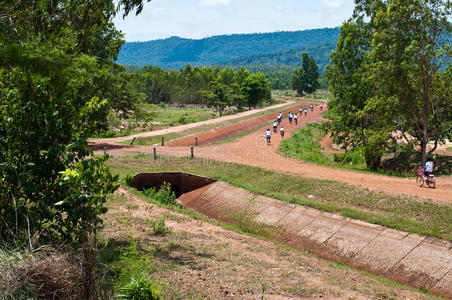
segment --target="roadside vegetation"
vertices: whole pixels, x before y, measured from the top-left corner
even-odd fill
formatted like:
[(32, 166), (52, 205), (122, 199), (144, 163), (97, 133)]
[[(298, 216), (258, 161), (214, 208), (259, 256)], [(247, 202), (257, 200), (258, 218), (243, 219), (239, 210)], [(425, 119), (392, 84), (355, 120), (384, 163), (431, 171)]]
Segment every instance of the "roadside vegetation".
[[(407, 196), (394, 196), (382, 193), (370, 191), (366, 189), (332, 181), (311, 179), (291, 175), (287, 175), (248, 166), (198, 159), (162, 157), (154, 161), (151, 155), (140, 155), (133, 157), (122, 157), (112, 158), (109, 162), (113, 171), (122, 177), (140, 172), (167, 171), (184, 171), (221, 180), (254, 193), (263, 195), (284, 201), (342, 215), (348, 217), (401, 230), (428, 236), (437, 237), (452, 241), (452, 225), (449, 221), (452, 217), (452, 204), (442, 204)], [(253, 178), (252, 182), (249, 178)]]
[[(285, 156), (313, 163), (339, 168), (398, 176), (406, 176), (410, 177), (417, 176), (417, 171), (420, 155), (408, 146), (410, 145), (400, 144), (396, 150), (395, 154), (388, 151), (384, 153), (381, 166), (376, 170), (372, 170), (367, 166), (365, 158), (365, 148), (360, 146), (347, 150), (342, 150), (338, 147), (339, 150), (333, 153), (325, 151), (320, 144), (320, 140), (329, 134), (328, 129), (328, 123), (313, 123), (301, 128), (294, 132), (290, 138), (283, 141), (280, 147), (280, 152)], [(447, 175), (452, 173), (452, 156), (436, 154), (431, 156), (435, 159), (435, 174)]]

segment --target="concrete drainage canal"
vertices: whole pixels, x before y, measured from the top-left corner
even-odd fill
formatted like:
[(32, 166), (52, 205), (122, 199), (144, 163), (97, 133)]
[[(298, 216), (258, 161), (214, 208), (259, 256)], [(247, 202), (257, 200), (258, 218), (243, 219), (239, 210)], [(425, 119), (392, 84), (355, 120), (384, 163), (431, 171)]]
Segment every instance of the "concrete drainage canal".
[(213, 219), (233, 223), (243, 222), (243, 215), (262, 228), (276, 228), (277, 232), (272, 238), (302, 250), (313, 253), (319, 257), (334, 261), (340, 261), (348, 265), (374, 273), (417, 288), (423, 287), (439, 295), (452, 298), (452, 243), (448, 241), (425, 237), (335, 215), (261, 196), (213, 179), (180, 172), (170, 173), (143, 173), (135, 175), (130, 185), (140, 190), (151, 188), (159, 189), (164, 182), (169, 183), (184, 208), (194, 210)]

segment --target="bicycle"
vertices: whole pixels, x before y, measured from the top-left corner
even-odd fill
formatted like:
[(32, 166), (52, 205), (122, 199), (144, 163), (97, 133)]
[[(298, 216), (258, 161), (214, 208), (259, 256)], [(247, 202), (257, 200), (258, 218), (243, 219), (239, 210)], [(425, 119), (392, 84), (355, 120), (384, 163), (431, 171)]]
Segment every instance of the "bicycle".
[(421, 187), (426, 183), (428, 187), (433, 188), (435, 188), (436, 182), (435, 177), (433, 174), (429, 174), (428, 176), (425, 175), (424, 170), (423, 168), (418, 168), (418, 176), (416, 180), (417, 186), (420, 187)]

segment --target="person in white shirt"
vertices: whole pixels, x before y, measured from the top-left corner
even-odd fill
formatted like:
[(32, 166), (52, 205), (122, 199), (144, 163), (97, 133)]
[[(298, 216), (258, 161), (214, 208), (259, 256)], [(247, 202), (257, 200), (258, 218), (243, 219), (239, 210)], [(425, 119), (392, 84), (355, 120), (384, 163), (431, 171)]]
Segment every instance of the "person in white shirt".
[(307, 115), (307, 110), (305, 108), (304, 113), (306, 117)]
[(429, 158), (425, 165), (424, 172), (425, 176), (427, 176), (427, 177), (432, 174), (433, 174), (433, 163), (430, 158)]
[(279, 112), (277, 119), (278, 124), (280, 124), (282, 120), (282, 114), (283, 113)]
[(314, 106), (311, 104), (310, 106), (311, 112), (313, 112)]
[(323, 104), (320, 105), (320, 110), (323, 111)]
[(294, 115), (294, 120), (296, 126), (298, 123), (298, 118), (297, 114)]
[(288, 117), (290, 125), (292, 122), (293, 116), (292, 112), (289, 112)]
[(273, 130), (276, 134), (276, 132), (278, 125), (277, 121), (276, 120), (273, 124)]
[(284, 128), (282, 127), (281, 126), (280, 131), (281, 137), (284, 138)]
[(265, 135), (266, 135), (267, 144), (269, 145), (271, 141), (271, 134), (272, 136), (270, 129), (268, 128)]
[(299, 109), (300, 117), (302, 117), (303, 112), (303, 108), (301, 108)]

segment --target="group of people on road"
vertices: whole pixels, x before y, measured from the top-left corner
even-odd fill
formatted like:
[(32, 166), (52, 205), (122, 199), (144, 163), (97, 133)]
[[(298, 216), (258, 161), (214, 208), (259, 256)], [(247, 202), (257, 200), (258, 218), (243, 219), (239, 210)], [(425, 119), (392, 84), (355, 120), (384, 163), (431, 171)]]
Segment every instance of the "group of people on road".
[[(282, 120), (283, 117), (282, 112), (279, 112), (276, 120), (274, 121), (273, 126), (273, 133), (277, 133), (278, 128), (281, 124)], [(288, 114), (289, 125), (290, 124), (292, 124), (292, 120), (297, 126), (298, 124), (298, 114), (295, 112), (294, 114), (291, 110)], [(272, 133), (270, 129), (270, 128), (268, 128), (265, 134), (268, 146), (271, 142)], [(308, 112), (307, 108), (304, 109), (300, 107), (299, 112), (300, 117), (304, 114), (306, 117)], [(284, 134), (285, 134), (283, 126), (280, 127), (280, 132), (281, 138), (284, 138)], [(314, 107), (313, 105), (310, 105), (311, 112), (313, 111)], [(323, 105), (321, 105), (321, 110), (323, 109)]]

